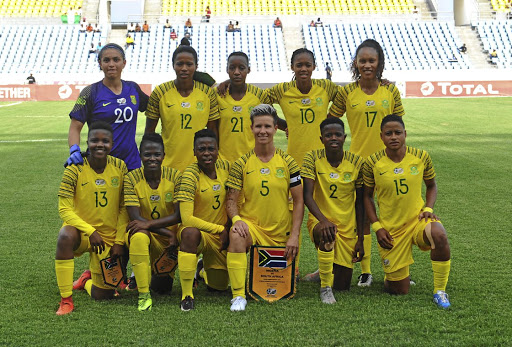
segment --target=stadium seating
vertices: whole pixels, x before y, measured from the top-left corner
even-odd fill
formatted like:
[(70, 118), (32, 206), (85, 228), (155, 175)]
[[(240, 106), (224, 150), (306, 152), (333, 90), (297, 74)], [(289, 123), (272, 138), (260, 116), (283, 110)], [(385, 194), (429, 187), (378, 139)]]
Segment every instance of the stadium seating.
[(67, 13), (70, 8), (76, 9), (82, 6), (82, 0), (66, 0), (62, 1), (52, 0), (0, 0), (0, 16), (11, 17), (57, 17)]
[(96, 46), (100, 39), (102, 33), (87, 33), (79, 31), (79, 26), (56, 25), (38, 25), (26, 26), (6, 25), (0, 27), (0, 47), (10, 47), (0, 52), (0, 74), (4, 74), (24, 72), (41, 73), (86, 73), (99, 70), (95, 54), (91, 54), (88, 58), (88, 53), (92, 43)]
[(469, 62), (457, 49), (461, 44), (452, 25), (439, 22), (413, 22), (385, 23), (373, 22), (371, 23), (337, 23), (318, 28), (303, 25), (304, 36), (307, 48), (312, 50), (315, 54), (318, 69), (323, 69), (326, 62), (329, 62), (333, 70), (345, 71), (350, 69), (350, 65), (358, 45), (366, 39), (373, 38), (381, 44), (384, 50), (387, 70), (419, 70), (470, 69)]
[(498, 68), (512, 68), (512, 21), (482, 21), (477, 23), (476, 27), (481, 40), (483, 44), (484, 51), (489, 53), (495, 48), (499, 56), (493, 59), (493, 63), (495, 63)]
[[(225, 26), (216, 24), (201, 24), (190, 28), (192, 45), (197, 51), (199, 68), (204, 71), (213, 72), (226, 72), (226, 63), (228, 55), (233, 52), (242, 50), (249, 55), (252, 71), (286, 71), (287, 67), (283, 39), (281, 29), (276, 29), (269, 25), (243, 25), (240, 32), (227, 32)], [(135, 46), (127, 49), (127, 71), (138, 72), (148, 72), (153, 71), (169, 72), (173, 71), (171, 59), (173, 52), (178, 45), (180, 40), (172, 41), (170, 37), (171, 28), (165, 28), (161, 25), (153, 25), (150, 33), (134, 33)], [(174, 27), (177, 33), (178, 38), (182, 38), (186, 32), (184, 26)]]
[(186, 16), (197, 16), (204, 15), (206, 6), (210, 6), (213, 15), (303, 15), (367, 14), (373, 13), (392, 14), (404, 14), (411, 13), (414, 8), (413, 0), (233, 0), (200, 0), (196, 1), (178, 0), (162, 0), (162, 16), (173, 16), (177, 15)]
[(510, 6), (510, 0), (491, 0), (491, 3), (493, 10), (500, 12), (505, 12), (510, 11), (511, 7)]

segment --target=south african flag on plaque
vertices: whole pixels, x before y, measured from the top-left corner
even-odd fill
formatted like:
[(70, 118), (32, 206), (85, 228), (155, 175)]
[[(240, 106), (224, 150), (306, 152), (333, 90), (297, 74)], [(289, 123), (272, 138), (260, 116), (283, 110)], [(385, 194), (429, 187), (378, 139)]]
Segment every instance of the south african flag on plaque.
[(295, 282), (295, 261), (284, 258), (285, 247), (252, 245), (250, 253), (250, 261), (248, 281), (247, 287), (249, 295), (256, 300), (262, 300), (272, 302), (282, 299), (289, 299), (293, 297), (296, 291)]

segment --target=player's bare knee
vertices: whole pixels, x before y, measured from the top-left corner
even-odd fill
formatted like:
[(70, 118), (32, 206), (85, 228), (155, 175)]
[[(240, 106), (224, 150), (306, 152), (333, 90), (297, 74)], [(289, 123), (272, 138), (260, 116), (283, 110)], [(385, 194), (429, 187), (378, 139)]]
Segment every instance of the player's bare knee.
[(195, 252), (196, 249), (199, 244), (201, 239), (201, 235), (200, 231), (196, 228), (185, 228), (181, 233), (181, 237), (180, 248), (182, 251), (189, 252)]
[(228, 248), (228, 252), (240, 253), (244, 252), (246, 250), (247, 246), (246, 244), (247, 242), (246, 238), (245, 238), (234, 232), (230, 232), (229, 234), (230, 242)]
[(80, 238), (78, 233), (77, 230), (73, 228), (63, 227), (59, 232), (58, 236), (57, 245), (57, 249), (68, 250), (73, 250), (77, 248), (79, 244), (79, 240)]
[(439, 223), (430, 223), (432, 224), (431, 231), (431, 235), (436, 247), (441, 248), (449, 247), (448, 242), (448, 240), (446, 232), (442, 225)]
[(114, 298), (114, 295), (115, 291), (110, 289), (106, 289), (95, 287), (97, 286), (92, 285), (91, 290), (91, 298), (92, 298), (97, 301), (105, 300), (109, 300)]

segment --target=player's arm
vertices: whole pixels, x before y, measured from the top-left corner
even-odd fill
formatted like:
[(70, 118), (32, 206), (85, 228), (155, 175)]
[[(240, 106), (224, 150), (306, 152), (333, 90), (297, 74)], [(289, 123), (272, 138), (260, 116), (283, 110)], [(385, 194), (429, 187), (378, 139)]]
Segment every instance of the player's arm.
[(305, 205), (308, 207), (310, 213), (319, 221), (319, 225), (321, 236), (321, 240), (325, 243), (330, 243), (335, 241), (337, 230), (337, 226), (333, 223), (327, 219), (321, 211), (313, 197), (314, 187), (315, 181), (310, 178), (303, 177), (303, 181), (304, 185), (303, 190), (303, 197)]
[(431, 179), (424, 179), (426, 187), (426, 203), (424, 208), (419, 215), (419, 219), (425, 218), (425, 220), (430, 219), (434, 220), (438, 220), (438, 217), (433, 213), (433, 209), (437, 198), (437, 185), (434, 177)]
[(298, 184), (290, 187), (290, 191), (292, 198), (293, 202), (292, 223), (292, 229), (289, 238), (287, 242), (284, 256), (288, 258), (294, 259), (297, 255), (299, 250), (299, 244), (300, 230), (303, 219), (304, 214), (304, 210), (303, 189), (300, 183), (300, 176), (298, 176)]
[[(134, 206), (128, 206), (127, 209), (130, 220), (126, 228), (127, 231), (132, 234), (142, 230), (149, 230), (157, 234), (168, 237), (172, 237), (175, 236), (173, 232), (163, 226), (162, 227), (156, 226), (152, 223), (157, 220), (147, 220), (140, 215), (140, 207)], [(176, 223), (170, 225), (178, 224)]]
[(363, 232), (365, 215), (364, 202), (364, 187), (360, 187), (356, 189), (356, 199), (355, 203), (356, 221), (357, 233), (358, 239), (355, 248), (354, 253), (353, 262), (357, 262), (361, 261), (364, 255), (364, 247), (363, 243), (364, 237)]
[(70, 124), (68, 135), (68, 144), (70, 148), (74, 145), (80, 145), (80, 134), (82, 129), (84, 125), (85, 124), (76, 119), (72, 118)]
[(233, 226), (232, 227), (232, 231), (237, 233), (241, 236), (245, 238), (249, 235), (249, 229), (247, 224), (243, 221), (239, 215), (238, 206), (237, 204), (239, 199), (240, 191), (231, 187), (228, 187), (226, 198), (226, 209), (228, 217), (232, 222)]
[(198, 229), (204, 231), (214, 234), (220, 234), (224, 229), (224, 225), (221, 225), (209, 222), (206, 221), (193, 215), (194, 207), (194, 201), (180, 201), (180, 209), (182, 224), (187, 227), (193, 227)]
[(214, 119), (216, 120), (211, 120), (207, 122), (207, 128), (213, 131), (215, 134), (218, 140), (218, 145), (220, 148), (219, 135), (219, 119)]
[(374, 231), (376, 234), (378, 243), (382, 247), (386, 249), (390, 249), (394, 246), (392, 243), (393, 239), (387, 230), (385, 230), (379, 222), (376, 211), (374, 200), (374, 187), (372, 187), (365, 185), (364, 190), (364, 205), (366, 213)]
[(152, 133), (154, 133), (156, 129), (158, 123), (158, 119), (146, 118), (145, 134)]
[(347, 96), (345, 91), (342, 87), (338, 87), (338, 91), (335, 95), (334, 100), (329, 109), (328, 117), (336, 117), (340, 118), (341, 117), (345, 114), (346, 110), (346, 101), (347, 103), (346, 96)]

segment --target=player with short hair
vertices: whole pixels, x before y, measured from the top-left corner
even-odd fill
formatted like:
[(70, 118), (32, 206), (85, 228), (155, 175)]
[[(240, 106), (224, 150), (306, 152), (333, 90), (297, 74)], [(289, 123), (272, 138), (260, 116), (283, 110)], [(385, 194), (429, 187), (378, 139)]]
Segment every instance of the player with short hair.
[(72, 312), (74, 308), (72, 296), (74, 264), (74, 257), (78, 257), (86, 252), (90, 253), (89, 266), (90, 270), (88, 278), (83, 278), (80, 289), (85, 289), (95, 299), (111, 299), (114, 295), (114, 289), (104, 284), (99, 261), (110, 256), (115, 259), (123, 254), (124, 235), (128, 219), (123, 200), (123, 179), (127, 172), (126, 164), (121, 160), (108, 155), (113, 145), (113, 128), (108, 124), (101, 121), (90, 123), (87, 140), (88, 154), (84, 157), (82, 165), (69, 165), (65, 168), (59, 191), (59, 214), (64, 223), (59, 233), (55, 261), (56, 278), (61, 296), (61, 300), (57, 315), (64, 315)]
[(194, 152), (197, 162), (192, 164), (184, 171), (177, 199), (180, 203), (182, 224), (178, 232), (178, 239), (180, 243), (180, 249), (178, 253), (178, 265), (182, 290), (182, 300), (180, 306), (182, 311), (188, 311), (194, 309), (193, 286), (198, 254), (203, 254), (203, 265), (206, 273), (205, 280), (209, 290), (218, 291), (223, 291), (227, 289), (229, 280), (226, 264), (226, 255), (225, 246), (227, 242), (230, 223), (226, 214), (225, 205), (226, 189), (225, 185), (229, 175), (230, 163), (226, 160), (218, 159), (218, 152), (217, 139), (215, 133), (207, 128), (194, 133)]
[[(402, 117), (393, 114), (385, 117), (381, 123), (381, 138), (386, 148), (371, 155), (368, 159), (363, 170), (365, 187), (364, 196), (365, 209), (376, 235), (385, 276), (385, 287), (391, 294), (407, 294), (410, 286), (409, 265), (413, 263), (412, 252), (412, 244), (424, 251), (430, 251), (434, 281), (434, 302), (443, 309), (451, 306), (445, 291), (450, 271), (450, 250), (445, 229), (433, 211), (437, 196), (436, 174), (430, 156), (426, 151), (406, 146), (406, 131)], [(426, 203), (422, 198), (422, 181), (426, 187)], [(377, 216), (374, 200), (375, 192), (379, 208), (379, 215)]]
[(172, 289), (174, 273), (170, 275), (158, 276), (151, 271), (151, 264), (165, 251), (174, 252), (178, 246), (176, 235), (180, 219), (179, 208), (176, 198), (181, 177), (181, 173), (177, 169), (161, 166), (165, 156), (163, 140), (159, 134), (152, 133), (143, 135), (140, 145), (140, 156), (144, 167), (129, 172), (124, 178), (124, 195), (125, 203), (131, 222), (127, 225), (126, 243), (129, 248), (130, 259), (137, 283), (139, 295), (138, 304), (138, 311), (150, 311), (152, 307), (152, 299), (150, 293), (150, 288), (159, 293), (169, 293)]
[(124, 50), (118, 44), (108, 43), (98, 52), (98, 63), (105, 77), (100, 81), (84, 88), (81, 92), (69, 116), (71, 120), (68, 137), (68, 143), (70, 147), (70, 156), (64, 166), (83, 163), (80, 147), (80, 133), (85, 123), (89, 125), (93, 122), (100, 120), (105, 121), (111, 125), (113, 130), (113, 146), (111, 155), (125, 161), (129, 171), (141, 167), (137, 145), (135, 139), (138, 112), (145, 112), (148, 101), (148, 97), (135, 82), (121, 80), (121, 75), (126, 63)]
[(332, 288), (339, 290), (349, 290), (352, 276), (353, 263), (361, 260), (364, 254), (363, 241), (363, 220), (364, 216), (362, 167), (364, 162), (364, 158), (342, 149), (346, 136), (344, 129), (344, 123), (338, 118), (327, 118), (320, 124), (321, 138), (324, 148), (311, 151), (305, 155), (301, 171), (304, 184), (304, 201), (309, 210), (307, 226), (311, 237), (317, 249), (321, 285), (320, 296), (323, 303), (330, 304), (336, 303)]
[[(229, 234), (229, 244), (227, 256), (227, 263), (233, 298), (231, 302), (231, 311), (244, 311), (247, 303), (245, 296), (245, 282), (247, 266), (246, 250), (253, 244), (273, 246), (286, 246), (285, 256), (293, 259), (298, 254), (300, 230), (304, 212), (301, 182), (299, 168), (292, 157), (275, 147), (273, 139), (278, 127), (277, 123), (279, 118), (275, 109), (269, 105), (263, 104), (254, 107), (251, 113), (251, 129), (255, 139), (255, 147), (235, 162), (231, 170), (226, 184), (228, 191), (226, 206), (228, 217), (233, 221), (233, 226)], [(293, 200), (293, 211), (289, 210), (288, 197), (290, 192)], [(238, 204), (240, 195), (245, 198), (239, 210)]]
[[(359, 45), (351, 65), (352, 78), (356, 81), (339, 88), (338, 93), (331, 107), (329, 116), (341, 117), (346, 113), (347, 120), (351, 131), (351, 142), (349, 151), (366, 159), (370, 154), (385, 148), (380, 138), (380, 124), (385, 115), (393, 113), (403, 117), (404, 113), (399, 90), (395, 85), (390, 83), (386, 85), (382, 83), (382, 75), (385, 65), (385, 58), (383, 50), (379, 43), (372, 39), (367, 39)], [(365, 255), (361, 263), (362, 273), (359, 277), (358, 286), (370, 286), (372, 282), (371, 267), (371, 242), (370, 225), (366, 219), (364, 227), (364, 245)]]
[(234, 52), (229, 55), (226, 69), (229, 76), (229, 86), (224, 97), (217, 97), (220, 115), (219, 128), (219, 145), (220, 143), (219, 155), (222, 159), (226, 159), (233, 162), (254, 147), (254, 137), (251, 131), (250, 115), (250, 111), (256, 106), (263, 103), (269, 103), (266, 91), (259, 88), (253, 85), (246, 83), (246, 78), (250, 71), (249, 58), (244, 52)]
[(172, 58), (173, 67), (176, 73), (176, 80), (159, 84), (152, 92), (148, 104), (145, 134), (154, 132), (160, 118), (162, 122), (162, 135), (167, 155), (163, 161), (164, 166), (176, 168), (182, 172), (194, 161), (193, 149), (193, 140), (195, 132), (207, 127), (217, 134), (219, 114), (216, 94), (214, 90), (202, 83), (193, 80), (198, 60), (196, 51), (191, 46), (181, 45), (174, 52)]

